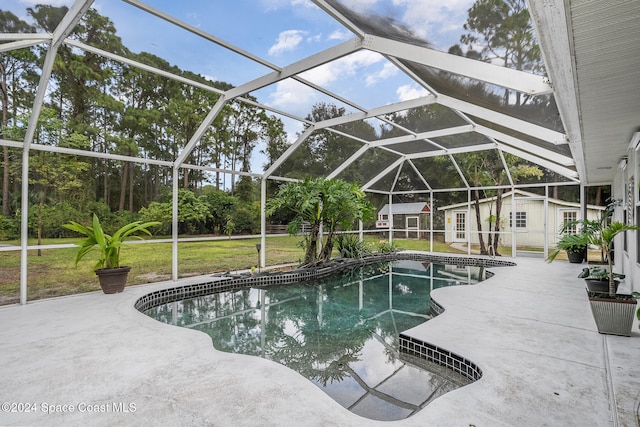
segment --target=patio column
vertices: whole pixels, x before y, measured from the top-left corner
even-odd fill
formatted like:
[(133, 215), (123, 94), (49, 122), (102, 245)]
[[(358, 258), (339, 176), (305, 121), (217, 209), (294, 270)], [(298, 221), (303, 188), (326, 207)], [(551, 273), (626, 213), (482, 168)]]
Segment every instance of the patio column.
[(515, 192), (515, 188), (513, 186), (511, 189), (512, 194), (511, 197), (511, 228), (512, 250), (512, 257), (517, 258), (517, 236), (515, 224), (516, 206)]
[(587, 213), (586, 194), (587, 188), (581, 181), (580, 186), (580, 216), (582, 216), (578, 219), (583, 219), (581, 220), (587, 219)]
[[(467, 210), (465, 217), (465, 237), (467, 244), (467, 254), (470, 255), (471, 253), (471, 234), (470, 227), (471, 205), (471, 191), (470, 187), (467, 191), (468, 195)], [(456, 232), (454, 228), (453, 234), (455, 235)], [(455, 228), (455, 223), (454, 226)]]
[(266, 196), (267, 190), (266, 179), (262, 177), (261, 182), (261, 238), (260, 263), (259, 267), (263, 269), (266, 265)]
[(549, 188), (548, 183), (545, 187), (544, 211), (545, 218), (544, 227), (544, 259), (547, 259), (549, 247), (549, 232), (548, 234), (549, 226)]
[(174, 165), (173, 170), (172, 197), (172, 281), (178, 281), (178, 193), (179, 167)]
[(433, 253), (433, 217), (434, 213), (433, 198), (433, 191), (431, 191), (430, 194), (430, 204), (429, 202), (430, 208), (430, 224), (429, 226), (430, 230), (429, 251)]
[(21, 213), (21, 250), (20, 273), (20, 304), (24, 305), (27, 303), (28, 243), (29, 177), (29, 159), (30, 145), (33, 141), (38, 121), (54, 64), (58, 49), (65, 39), (71, 32), (92, 4), (94, 0), (77, 0), (68, 11), (54, 32), (52, 39), (45, 57), (40, 78), (31, 113), (23, 142), (22, 162)]
[(394, 244), (393, 243), (393, 226), (394, 222), (393, 218), (393, 214), (392, 203), (393, 205), (392, 198), (392, 193), (389, 193), (389, 235), (388, 240), (390, 245)]

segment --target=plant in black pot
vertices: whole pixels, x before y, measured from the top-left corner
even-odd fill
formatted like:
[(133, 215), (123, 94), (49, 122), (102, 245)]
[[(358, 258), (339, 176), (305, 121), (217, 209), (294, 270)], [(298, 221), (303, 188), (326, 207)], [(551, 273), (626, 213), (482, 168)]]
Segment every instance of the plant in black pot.
[[(591, 292), (608, 293), (609, 289), (609, 269), (605, 266), (594, 266), (590, 267), (586, 267), (578, 274), (578, 278), (583, 278), (587, 286), (587, 290)], [(615, 292), (617, 292), (619, 281), (625, 278), (624, 274), (617, 273), (613, 272)]]
[(142, 239), (134, 233), (141, 232), (151, 236), (148, 228), (153, 226), (160, 225), (160, 222), (146, 222), (136, 221), (123, 226), (112, 235), (104, 233), (98, 217), (94, 213), (91, 227), (87, 227), (74, 221), (62, 226), (68, 229), (86, 235), (86, 239), (81, 242), (75, 261), (76, 266), (82, 258), (95, 248), (99, 249), (99, 258), (94, 268), (104, 294), (123, 292), (131, 266), (120, 266), (120, 248), (127, 237)]
[(555, 249), (549, 255), (547, 259), (548, 263), (554, 261), (560, 252), (565, 251), (570, 263), (582, 263), (582, 261), (586, 259), (586, 254), (587, 248), (590, 242), (590, 236), (585, 233), (579, 233), (577, 234), (564, 234), (558, 241)]
[[(602, 265), (606, 264), (607, 254), (601, 251), (601, 256), (599, 261), (588, 261), (587, 248), (591, 244), (601, 248), (600, 241), (600, 237), (602, 230), (610, 223), (613, 212), (613, 206), (609, 205), (601, 214), (599, 219), (584, 219), (565, 222), (560, 230), (560, 233), (566, 233), (577, 228), (580, 230), (578, 240), (587, 240), (584, 255), (584, 260)], [(569, 236), (567, 241), (560, 240), (557, 244), (566, 246), (568, 249), (572, 249), (573, 241)]]
[[(613, 261), (611, 256), (607, 256), (607, 265), (605, 270), (607, 283), (607, 292), (588, 292), (593, 315), (600, 333), (630, 336), (636, 302), (632, 295), (617, 294), (616, 277), (624, 276), (613, 272)], [(599, 233), (592, 236), (592, 243), (599, 246), (603, 254), (611, 254), (613, 247), (614, 238), (625, 231), (638, 230), (636, 226), (628, 225), (618, 221), (614, 221), (602, 227)], [(589, 269), (589, 275), (597, 270)]]

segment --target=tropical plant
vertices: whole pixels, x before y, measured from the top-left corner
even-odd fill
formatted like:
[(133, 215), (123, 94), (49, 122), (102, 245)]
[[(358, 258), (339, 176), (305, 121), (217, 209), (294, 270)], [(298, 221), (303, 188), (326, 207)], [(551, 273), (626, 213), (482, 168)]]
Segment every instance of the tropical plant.
[(228, 237), (230, 240), (232, 234), (235, 229), (235, 223), (231, 215), (228, 215), (224, 226), (224, 232)]
[(609, 296), (614, 297), (616, 293), (615, 286), (615, 274), (613, 271), (613, 262), (611, 254), (613, 247), (614, 238), (622, 232), (640, 229), (639, 227), (622, 223), (623, 222), (615, 221), (603, 227), (598, 235), (594, 235), (592, 239), (592, 244), (597, 244), (600, 248), (602, 253), (606, 254), (607, 258), (609, 289)]
[(353, 259), (361, 258), (366, 255), (370, 253), (371, 251), (367, 243), (361, 240), (358, 235), (350, 234), (342, 234), (337, 237), (337, 247), (341, 256), (345, 258), (355, 258)]
[[(338, 227), (347, 230), (351, 229), (355, 220), (365, 220), (372, 219), (374, 215), (374, 208), (365, 198), (365, 194), (357, 184), (348, 182), (338, 179), (312, 178), (307, 177), (303, 181), (289, 182), (280, 187), (278, 191), (267, 203), (266, 214), (270, 216), (279, 210), (291, 211), (295, 216), (294, 220), (289, 223), (288, 230), (289, 234), (297, 234), (305, 223), (309, 225), (309, 234), (306, 240), (304, 264), (309, 265), (329, 260), (333, 247), (333, 236)], [(318, 257), (318, 246), (320, 242), (320, 229), (323, 225), (327, 235), (322, 254)]]
[(326, 262), (331, 256), (333, 248), (333, 240), (334, 234), (339, 228), (343, 230), (348, 230), (352, 229), (355, 220), (368, 220), (374, 218), (374, 208), (366, 199), (365, 194), (357, 183), (349, 182), (339, 179), (323, 179), (323, 185), (322, 192), (324, 196), (322, 203), (322, 214), (323, 222), (327, 236), (322, 252), (321, 259)]
[(376, 249), (381, 253), (389, 253), (394, 251), (398, 249), (397, 248), (394, 244), (390, 243), (387, 241), (381, 241), (376, 245)]
[[(589, 279), (600, 280), (604, 281), (609, 279), (609, 270), (602, 266), (594, 266), (590, 267), (586, 267), (579, 273), (578, 278)], [(626, 275), (618, 273), (613, 273), (614, 279), (624, 279)]]
[(98, 261), (94, 267), (94, 270), (105, 268), (115, 268), (120, 267), (120, 248), (127, 237), (142, 239), (141, 237), (133, 234), (140, 232), (151, 235), (147, 228), (161, 224), (156, 221), (144, 223), (140, 221), (136, 221), (123, 226), (112, 235), (104, 233), (98, 217), (94, 214), (93, 216), (92, 225), (88, 227), (74, 221), (62, 226), (68, 229), (85, 235), (88, 237), (80, 243), (80, 247), (76, 256), (75, 265), (88, 253), (96, 247), (98, 248), (100, 253)]
[(564, 234), (558, 241), (554, 250), (549, 255), (547, 259), (549, 263), (555, 260), (559, 253), (564, 251), (568, 253), (579, 253), (585, 250), (591, 241), (590, 235), (582, 232), (575, 234)]

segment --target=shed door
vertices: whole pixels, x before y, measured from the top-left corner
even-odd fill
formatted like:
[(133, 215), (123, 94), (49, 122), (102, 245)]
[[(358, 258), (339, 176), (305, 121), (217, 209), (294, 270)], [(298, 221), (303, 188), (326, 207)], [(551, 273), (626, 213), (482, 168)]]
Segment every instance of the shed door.
[(407, 216), (406, 219), (406, 238), (416, 238), (418, 237), (419, 225), (419, 217), (417, 216)]
[(466, 211), (454, 211), (454, 241), (459, 242), (466, 242)]
[(543, 197), (537, 197), (515, 196), (512, 206), (515, 208), (515, 213), (509, 213), (508, 222), (508, 228), (509, 232), (501, 235), (501, 244), (508, 245), (509, 237), (513, 239), (511, 243), (512, 249), (512, 256), (528, 256), (545, 258), (548, 252), (549, 232), (551, 237), (555, 237), (558, 227), (549, 227), (549, 218), (550, 212), (548, 204)]

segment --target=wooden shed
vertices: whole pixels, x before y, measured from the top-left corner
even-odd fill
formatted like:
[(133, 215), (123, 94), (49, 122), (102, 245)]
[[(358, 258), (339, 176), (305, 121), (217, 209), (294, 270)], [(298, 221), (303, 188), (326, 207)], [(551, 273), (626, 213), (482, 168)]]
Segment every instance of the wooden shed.
[[(414, 238), (423, 237), (424, 230), (429, 229), (429, 217), (431, 210), (426, 202), (415, 202), (411, 203), (400, 203), (391, 205), (391, 210), (393, 218), (392, 228), (395, 230), (404, 230), (406, 238)], [(378, 217), (376, 223), (376, 228), (389, 228), (389, 216), (390, 208), (389, 204), (385, 204), (378, 213)]]

